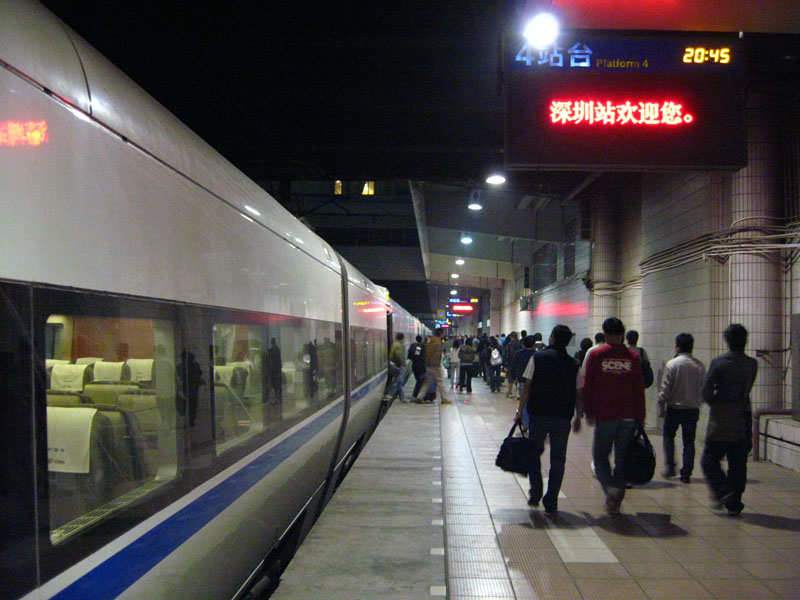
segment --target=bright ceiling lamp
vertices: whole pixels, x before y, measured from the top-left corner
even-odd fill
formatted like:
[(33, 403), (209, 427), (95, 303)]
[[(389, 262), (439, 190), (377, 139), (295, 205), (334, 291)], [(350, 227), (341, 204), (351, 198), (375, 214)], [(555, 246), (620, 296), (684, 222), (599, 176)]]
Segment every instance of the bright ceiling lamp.
[(450, 295), (456, 295), (458, 293), (456, 289), (452, 289), (450, 292)]
[(457, 273), (453, 273), (449, 276), (453, 279), (457, 279), (459, 278), (459, 274)]
[(495, 173), (486, 178), (486, 183), (492, 185), (501, 185), (506, 182), (506, 178), (501, 174)]
[(526, 27), (524, 32), (524, 36), (527, 40), (529, 44), (535, 48), (542, 50), (553, 44), (557, 37), (559, 32), (559, 22), (552, 13), (542, 12), (533, 17)]
[(457, 258), (455, 262), (456, 265), (463, 265), (465, 262), (463, 258)]
[(470, 235), (466, 233), (462, 233), (460, 240), (462, 244), (463, 244), (467, 245), (472, 243), (473, 239)]
[(477, 201), (473, 201), (468, 204), (469, 209), (474, 211), (478, 211), (482, 209), (482, 205), (478, 202)]

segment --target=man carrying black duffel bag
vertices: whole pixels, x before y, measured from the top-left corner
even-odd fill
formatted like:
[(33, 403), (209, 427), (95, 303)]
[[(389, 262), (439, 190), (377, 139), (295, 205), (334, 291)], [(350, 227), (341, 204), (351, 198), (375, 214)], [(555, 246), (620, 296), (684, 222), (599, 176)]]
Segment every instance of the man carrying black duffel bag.
[[(565, 469), (567, 446), (571, 421), (575, 412), (577, 364), (565, 350), (573, 334), (566, 325), (556, 325), (552, 331), (547, 349), (532, 354), (523, 374), (525, 382), (515, 420), (521, 420), (523, 409), (529, 413), (529, 436), (532, 442), (531, 466), (529, 472), (529, 505), (537, 506), (541, 500), (547, 513), (557, 513), (557, 500)], [(550, 439), (550, 467), (547, 491), (544, 495), (540, 458), (544, 450), (544, 441), (548, 435)], [(573, 424), (577, 432), (580, 426), (579, 416)]]

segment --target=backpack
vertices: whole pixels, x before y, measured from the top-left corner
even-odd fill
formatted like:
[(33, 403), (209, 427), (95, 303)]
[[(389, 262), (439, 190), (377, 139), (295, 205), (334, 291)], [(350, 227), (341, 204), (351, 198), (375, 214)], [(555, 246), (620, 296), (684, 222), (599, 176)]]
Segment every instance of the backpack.
[(642, 370), (644, 382), (644, 387), (648, 388), (653, 385), (654, 379), (654, 374), (649, 360), (643, 357), (642, 348), (636, 347), (635, 351), (640, 355), (641, 361)]
[(490, 357), (490, 362), (492, 366), (497, 366), (502, 364), (503, 360), (501, 355), (497, 348), (492, 349)]

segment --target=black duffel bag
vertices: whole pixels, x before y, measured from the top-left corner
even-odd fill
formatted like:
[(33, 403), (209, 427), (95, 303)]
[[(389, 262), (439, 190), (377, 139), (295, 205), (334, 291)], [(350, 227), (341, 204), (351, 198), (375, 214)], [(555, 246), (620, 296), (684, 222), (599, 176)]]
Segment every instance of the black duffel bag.
[(508, 435), (503, 442), (496, 458), (495, 464), (503, 470), (520, 474), (528, 475), (531, 461), (531, 456), (534, 451), (534, 445), (533, 440), (523, 437), (514, 437), (515, 430), (520, 423), (516, 420)]
[(637, 430), (635, 435), (626, 448), (623, 468), (626, 481), (632, 484), (641, 485), (648, 483), (653, 478), (656, 465), (656, 454), (654, 449), (641, 425), (637, 424)]

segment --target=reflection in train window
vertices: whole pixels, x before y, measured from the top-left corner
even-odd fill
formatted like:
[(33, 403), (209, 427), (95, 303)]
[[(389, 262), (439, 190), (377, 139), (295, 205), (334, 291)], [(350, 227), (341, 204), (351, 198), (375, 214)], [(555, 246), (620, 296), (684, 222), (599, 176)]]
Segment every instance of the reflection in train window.
[(176, 334), (173, 322), (163, 320), (55, 314), (48, 316), (45, 328), (47, 384), (47, 444), (51, 541), (56, 544), (67, 539), (80, 530), (106, 518), (119, 509), (141, 498), (175, 477), (176, 469), (175, 415), (176, 397)]
[(289, 317), (269, 316), (257, 323), (216, 323), (213, 327), (214, 371), (214, 428), (217, 451), (221, 453), (245, 443), (262, 432), (271, 437), (343, 394), (341, 329), (337, 324)]

